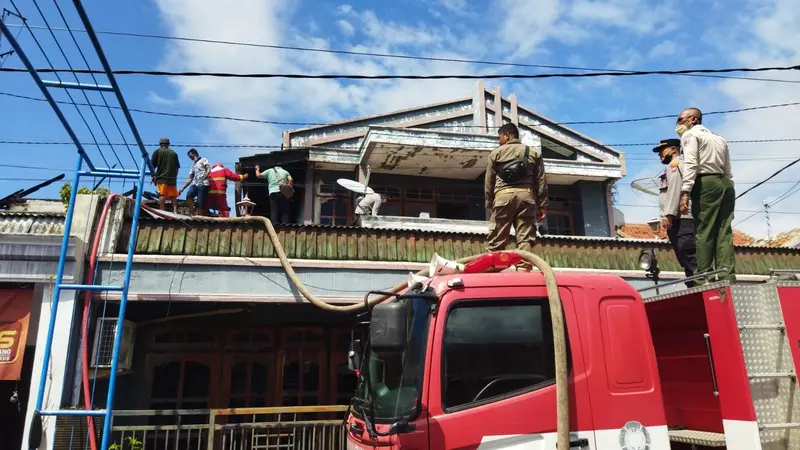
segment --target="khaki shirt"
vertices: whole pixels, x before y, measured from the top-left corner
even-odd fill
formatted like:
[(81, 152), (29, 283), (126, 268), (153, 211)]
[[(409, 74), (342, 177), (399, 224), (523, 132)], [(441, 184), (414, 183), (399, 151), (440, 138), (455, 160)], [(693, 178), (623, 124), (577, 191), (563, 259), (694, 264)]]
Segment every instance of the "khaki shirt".
[[(688, 219), (692, 218), (691, 214), (679, 215), (681, 188), (685, 166), (682, 155), (675, 158), (667, 165), (660, 189), (659, 199), (660, 215), (662, 217), (670, 215), (676, 218)], [(690, 203), (690, 211), (691, 209), (691, 201)]]
[(374, 193), (372, 194), (368, 194), (363, 197), (360, 197), (356, 208), (356, 214), (361, 215), (365, 215), (370, 214), (373, 216), (378, 216), (378, 211), (382, 203), (382, 199), (379, 193)]
[(507, 143), (492, 150), (488, 158), (488, 164), (485, 176), (485, 204), (487, 209), (492, 207), (495, 195), (500, 189), (508, 187), (532, 187), (537, 205), (540, 209), (547, 209), (548, 203), (548, 192), (543, 160), (540, 150), (529, 146), (529, 163), (530, 173), (524, 177), (518, 182), (512, 185), (505, 183), (497, 174), (498, 166), (516, 159), (521, 159), (524, 155), (526, 146), (517, 139), (510, 139)]
[(681, 146), (685, 164), (681, 192), (691, 192), (698, 175), (709, 174), (719, 174), (732, 181), (733, 179), (731, 168), (730, 154), (727, 143), (724, 138), (713, 133), (703, 126), (699, 124), (685, 132), (681, 138)]

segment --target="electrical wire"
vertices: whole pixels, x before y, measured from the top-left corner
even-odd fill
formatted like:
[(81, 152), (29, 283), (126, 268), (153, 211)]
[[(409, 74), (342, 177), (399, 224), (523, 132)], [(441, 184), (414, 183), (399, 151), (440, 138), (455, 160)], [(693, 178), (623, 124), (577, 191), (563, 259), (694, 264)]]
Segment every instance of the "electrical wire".
[[(264, 149), (287, 150), (307, 150), (311, 149), (320, 150), (359, 150), (360, 147), (348, 147), (344, 146), (338, 147), (313, 146), (287, 147), (264, 144), (239, 144), (217, 143), (186, 143), (178, 141), (170, 143), (172, 147), (218, 148), (249, 148)], [(49, 141), (27, 140), (1, 139), (0, 144), (15, 145), (74, 145), (74, 142), (64, 141)], [(800, 138), (780, 138), (778, 139), (760, 139), (738, 140), (728, 140), (727, 143), (773, 143), (796, 142), (800, 141)], [(624, 143), (602, 144), (607, 147), (621, 147), (654, 146), (653, 142), (646, 143)], [(427, 139), (442, 140), (448, 142), (456, 142), (475, 143), (475, 140), (469, 140), (453, 138), (425, 138)], [(575, 147), (591, 147), (594, 145), (588, 144), (574, 144)], [(154, 143), (145, 145), (157, 147), (159, 145)], [(120, 146), (125, 144), (116, 143), (112, 145)]]
[(757, 188), (766, 182), (770, 180), (788, 168), (794, 165), (800, 161), (800, 157), (792, 162), (784, 166), (762, 181), (749, 188), (742, 193), (736, 196), (737, 200), (748, 193)]
[[(115, 125), (125, 145), (125, 147), (133, 161), (136, 168), (138, 169), (138, 162), (134, 156), (128, 144), (124, 134), (115, 116), (112, 111), (110, 106), (105, 97), (105, 93), (101, 90), (99, 94)], [(72, 31), (69, 31), (70, 36), (86, 66), (91, 67), (75, 36)], [(66, 28), (69, 29), (68, 23), (57, 1), (53, 0), (53, 2)], [(95, 84), (100, 84), (93, 73), (91, 76)], [(93, 107), (88, 99), (87, 100), (87, 104)], [(50, 28), (52, 35), (52, 29), (48, 23), (48, 28)], [(56, 36), (53, 34), (54, 40)]]
[[(2, 68), (14, 52), (13, 47), (12, 49), (0, 56), (0, 68)], [(3, 21), (8, 15), (13, 14), (10, 10), (3, 8), (3, 12), (0, 16), (0, 21)], [(15, 37), (15, 40), (19, 41), (19, 37), (23, 30), (21, 25)], [(23, 17), (19, 16), (24, 23), (27, 20)], [(2, 34), (0, 34), (0, 43), (2, 43)]]
[[(790, 188), (773, 201), (760, 210), (756, 211), (746, 211), (748, 212), (752, 212), (752, 214), (744, 219), (732, 225), (734, 227), (740, 225), (740, 224), (749, 220), (759, 214), (766, 212), (767, 209), (770, 208), (784, 200), (800, 192), (800, 189), (791, 192), (800, 182), (799, 180), (794, 186)], [(770, 211), (770, 215), (776, 212)], [(778, 214), (782, 214), (785, 212), (778, 212)], [(796, 214), (800, 214), (800, 213), (793, 213)]]
[[(330, 124), (319, 122), (298, 122), (276, 121), (225, 116), (190, 114), (168, 112), (129, 108), (130, 111), (145, 114), (164, 116), (203, 119), (224, 120), (275, 125), (304, 126), (324, 126)], [(616, 124), (649, 121), (663, 119), (674, 119), (675, 115), (666, 115), (650, 116), (626, 119), (553, 122), (558, 125), (608, 124)], [(800, 102), (784, 103), (725, 110), (704, 112), (704, 116), (736, 113), (767, 109), (787, 107), (800, 105)], [(45, 99), (0, 91), (0, 95), (15, 98), (41, 102), (48, 102)], [(426, 129), (469, 128), (483, 128), (483, 125), (437, 125), (424, 128)], [(79, 106), (101, 106), (88, 103), (78, 103)], [(500, 126), (487, 126), (486, 129), (498, 129)], [(117, 106), (110, 106), (115, 109), (122, 109)], [(55, 103), (67, 103), (58, 101)]]
[[(100, 130), (106, 141), (111, 147), (111, 151), (123, 171), (125, 168), (111, 142), (106, 131), (99, 118), (94, 107), (90, 107), (90, 110), (100, 128)], [(57, 47), (70, 70), (74, 70), (74, 69), (54, 32), (51, 29), (50, 33)], [(33, 4), (37, 10), (40, 16), (49, 29), (50, 26), (41, 9), (38, 3), (38, 0), (32, 0)], [(86, 102), (90, 103), (86, 90), (80, 90)], [(81, 81), (77, 75), (73, 72), (76, 83), (80, 84)], [(95, 81), (97, 85), (95, 74), (90, 74)], [(94, 135), (90, 128), (90, 132), (94, 138)], [(83, 55), (83, 54), (79, 47), (80, 54)], [(84, 56), (84, 61), (88, 64)], [(34, 33), (30, 31), (32, 35)]]
[[(482, 65), (567, 70), (575, 70), (591, 72), (606, 72), (631, 73), (632, 71), (616, 69), (567, 66), (508, 62), (459, 58), (431, 57), (412, 55), (405, 55), (393, 53), (364, 52), (345, 50), (268, 44), (200, 38), (196, 38), (116, 31), (94, 31), (98, 34), (145, 38), (228, 45), (293, 51), (312, 52), (357, 56), (438, 62), (446, 62)], [(755, 81), (763, 81), (785, 83), (800, 83), (800, 81), (775, 79), (699, 74), (684, 74), (688, 76), (729, 79), (737, 79)], [(52, 28), (56, 31), (86, 32), (86, 29)], [(35, 29), (44, 29), (45, 27), (30, 26)]]
[[(110, 166), (92, 130), (83, 114), (70, 93), (69, 90), (65, 90), (66, 95), (70, 100), (84, 124), (87, 128), (97, 148), (102, 160), (104, 161), (106, 167)], [(54, 69), (54, 67), (39, 41), (36, 37), (32, 30), (28, 27), (25, 21), (25, 26), (50, 67)], [(20, 16), (21, 17), (21, 12), (13, 0), (9, 0), (11, 4)], [(54, 73), (59, 82), (63, 82), (58, 73)], [(27, 69), (22, 69), (23, 72), (28, 72)], [(8, 68), (0, 68), (0, 70), (4, 70)]]
[[(395, 74), (370, 75), (358, 74), (302, 74), (272, 73), (251, 73), (180, 71), (146, 70), (115, 70), (110, 73), (114, 75), (133, 75), (185, 77), (245, 78), (250, 79), (339, 79), (362, 80), (392, 80), (405, 79), (409, 80), (482, 79), (538, 79), (561, 78), (627, 77), (634, 76), (696, 74), (746, 72), (748, 73), (774, 71), (795, 71), (800, 70), (800, 64), (790, 66), (772, 66), (748, 68), (700, 69), (661, 70), (626, 72), (561, 73), (527, 74), (482, 74), (478, 75), (464, 74), (431, 74), (427, 75)], [(35, 69), (40, 73), (72, 73), (87, 74), (92, 73), (104, 75), (104, 71), (88, 69), (57, 69), (51, 68)], [(27, 69), (13, 68), (1, 68), (0, 72), (18, 73), (28, 73)]]

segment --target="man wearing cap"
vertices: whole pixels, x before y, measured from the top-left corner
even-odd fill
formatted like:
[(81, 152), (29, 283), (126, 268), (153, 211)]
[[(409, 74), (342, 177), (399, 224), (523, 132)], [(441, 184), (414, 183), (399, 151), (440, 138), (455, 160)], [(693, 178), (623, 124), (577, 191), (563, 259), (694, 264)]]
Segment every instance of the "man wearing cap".
[(165, 210), (167, 199), (172, 203), (173, 213), (177, 214), (177, 198), (179, 194), (177, 186), (177, 177), (180, 166), (179, 160), (176, 152), (169, 148), (170, 141), (167, 137), (162, 137), (159, 142), (160, 147), (152, 154), (151, 159), (152, 166), (156, 171), (152, 178), (152, 182), (156, 184), (159, 197), (159, 205), (161, 210)]
[[(680, 196), (684, 170), (684, 164), (683, 157), (680, 151), (680, 139), (664, 139), (652, 151), (658, 153), (662, 163), (666, 165), (665, 173), (661, 178), (659, 202), (661, 221), (661, 226), (666, 232), (677, 259), (687, 277), (693, 276), (697, 265), (694, 223), (691, 215), (687, 213), (680, 214)], [(694, 282), (687, 282), (687, 287), (692, 287)]]
[[(729, 150), (725, 139), (713, 133), (702, 125), (702, 112), (696, 108), (686, 108), (677, 118), (675, 131), (681, 138), (681, 146), (684, 157), (684, 166), (681, 190), (681, 213), (686, 215), (690, 210), (694, 220), (697, 251), (697, 263), (696, 272), (700, 274), (727, 267), (727, 272), (721, 279), (735, 282), (735, 261), (732, 226), (735, 204), (735, 195)], [(691, 197), (691, 210), (689, 203)]]

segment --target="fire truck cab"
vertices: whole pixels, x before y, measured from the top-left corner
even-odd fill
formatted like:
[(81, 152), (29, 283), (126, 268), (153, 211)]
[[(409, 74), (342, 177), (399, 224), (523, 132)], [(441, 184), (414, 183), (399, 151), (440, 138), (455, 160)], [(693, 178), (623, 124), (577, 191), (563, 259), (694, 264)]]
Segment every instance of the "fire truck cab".
[[(800, 404), (794, 395), (797, 383), (794, 368), (800, 355), (800, 283), (789, 283), (779, 298), (777, 283), (737, 287), (718, 283), (646, 299), (622, 278), (610, 274), (556, 274), (566, 330), (571, 449), (590, 450), (655, 450), (717, 447), (746, 450), (800, 448)], [(355, 340), (350, 360), (360, 379), (346, 427), (348, 449), (556, 449), (556, 397), (553, 334), (546, 288), (542, 273), (462, 273), (432, 278), (373, 308), (367, 345)]]

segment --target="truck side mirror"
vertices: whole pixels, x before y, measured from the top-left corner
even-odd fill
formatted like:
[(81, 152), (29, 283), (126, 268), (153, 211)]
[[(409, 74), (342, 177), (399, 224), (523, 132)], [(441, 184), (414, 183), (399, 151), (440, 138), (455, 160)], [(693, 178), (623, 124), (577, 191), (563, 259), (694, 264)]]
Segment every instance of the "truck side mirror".
[(409, 312), (408, 307), (408, 303), (404, 301), (387, 301), (376, 305), (372, 310), (370, 332), (370, 347), (379, 351), (404, 351), (407, 341), (407, 323)]
[(348, 356), (348, 366), (349, 370), (354, 372), (360, 369), (361, 365), (363, 352), (363, 348), (362, 344), (360, 340), (353, 340), (350, 345)]

